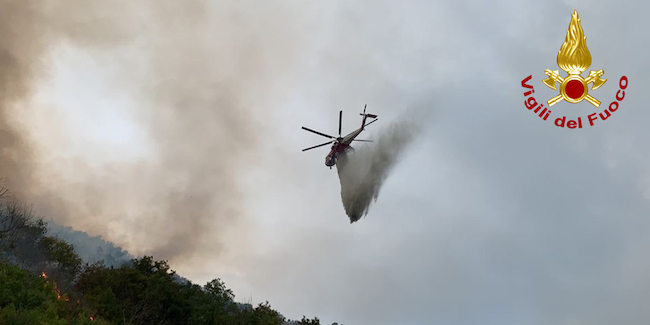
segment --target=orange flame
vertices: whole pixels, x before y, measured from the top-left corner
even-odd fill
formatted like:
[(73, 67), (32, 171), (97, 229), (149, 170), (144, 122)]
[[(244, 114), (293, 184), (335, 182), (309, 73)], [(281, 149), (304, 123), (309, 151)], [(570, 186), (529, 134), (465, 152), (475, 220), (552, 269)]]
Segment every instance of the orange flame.
[[(53, 281), (54, 290), (55, 290), (57, 294), (57, 298), (59, 299), (63, 298), (62, 297), (58, 288), (57, 288), (55, 283)], [(47, 278), (45, 271), (42, 271), (41, 276), (41, 277), (46, 278)], [(66, 297), (66, 301), (68, 301), (70, 299)], [(48, 283), (50, 282), (48, 281), (47, 281)]]
[(91, 316), (88, 318), (92, 321), (95, 319), (93, 318), (95, 317)]
[(558, 66), (569, 74), (579, 74), (589, 68), (591, 64), (591, 56), (586, 44), (586, 37), (581, 26), (577, 10), (574, 10), (565, 41), (558, 53), (557, 60)]

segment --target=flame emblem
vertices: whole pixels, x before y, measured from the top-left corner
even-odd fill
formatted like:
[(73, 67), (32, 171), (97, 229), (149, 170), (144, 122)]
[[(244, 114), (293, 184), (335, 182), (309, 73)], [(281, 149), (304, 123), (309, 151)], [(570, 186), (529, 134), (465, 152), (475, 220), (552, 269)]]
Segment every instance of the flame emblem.
[(560, 101), (565, 100), (570, 103), (578, 103), (585, 99), (598, 108), (601, 102), (592, 96), (588, 94), (588, 85), (593, 82), (592, 90), (596, 90), (608, 80), (599, 78), (605, 73), (602, 69), (595, 71), (590, 71), (587, 78), (582, 78), (581, 73), (589, 68), (591, 64), (591, 55), (586, 44), (586, 37), (580, 23), (577, 10), (574, 10), (567, 32), (565, 41), (558, 52), (557, 59), (557, 65), (569, 75), (565, 78), (561, 77), (558, 70), (551, 71), (550, 69), (546, 69), (544, 73), (550, 77), (541, 81), (551, 89), (557, 90), (556, 82), (560, 84), (560, 94), (547, 101), (549, 107), (554, 105)]

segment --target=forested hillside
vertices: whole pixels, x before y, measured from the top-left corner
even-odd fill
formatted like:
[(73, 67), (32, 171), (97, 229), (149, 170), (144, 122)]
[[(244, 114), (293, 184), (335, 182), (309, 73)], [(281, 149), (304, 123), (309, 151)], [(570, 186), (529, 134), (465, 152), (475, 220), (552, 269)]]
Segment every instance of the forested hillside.
[(118, 324), (122, 325), (151, 324), (257, 324), (261, 325), (284, 324), (320, 324), (318, 318), (289, 321), (267, 302), (254, 306), (236, 303), (234, 293), (218, 278), (202, 286), (181, 279), (169, 266), (166, 261), (158, 261), (149, 256), (134, 258), (124, 251), (98, 238), (58, 226), (48, 228), (43, 220), (35, 216), (28, 206), (9, 196), (7, 191), (0, 188), (0, 324)]

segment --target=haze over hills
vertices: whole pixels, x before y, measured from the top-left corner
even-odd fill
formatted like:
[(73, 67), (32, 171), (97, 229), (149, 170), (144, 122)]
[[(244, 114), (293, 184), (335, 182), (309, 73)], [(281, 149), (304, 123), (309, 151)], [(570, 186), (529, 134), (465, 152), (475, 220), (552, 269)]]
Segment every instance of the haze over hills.
[(62, 239), (74, 246), (75, 251), (84, 262), (91, 264), (101, 261), (108, 267), (118, 267), (134, 258), (131, 254), (109, 241), (105, 240), (100, 236), (93, 236), (81, 231), (75, 230), (71, 227), (63, 226), (58, 224), (53, 221), (47, 221), (47, 235), (57, 237)]
[[(119, 267), (125, 263), (130, 263), (135, 257), (128, 252), (117, 246), (113, 243), (102, 238), (102, 236), (91, 236), (85, 232), (76, 230), (71, 227), (63, 226), (51, 221), (47, 221), (47, 235), (63, 239), (74, 247), (75, 251), (83, 261), (84, 263), (93, 264), (101, 261), (107, 267)], [(174, 277), (180, 283), (189, 283), (189, 280), (175, 273)]]

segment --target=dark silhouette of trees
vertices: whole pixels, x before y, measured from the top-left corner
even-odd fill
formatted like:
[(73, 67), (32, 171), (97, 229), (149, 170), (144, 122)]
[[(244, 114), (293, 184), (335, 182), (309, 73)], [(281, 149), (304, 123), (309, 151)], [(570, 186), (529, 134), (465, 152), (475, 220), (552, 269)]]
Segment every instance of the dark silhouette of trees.
[(320, 321), (316, 316), (315, 318), (310, 320), (311, 319), (305, 318), (307, 317), (303, 315), (303, 318), (297, 323), (300, 325), (320, 325)]

